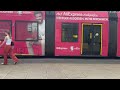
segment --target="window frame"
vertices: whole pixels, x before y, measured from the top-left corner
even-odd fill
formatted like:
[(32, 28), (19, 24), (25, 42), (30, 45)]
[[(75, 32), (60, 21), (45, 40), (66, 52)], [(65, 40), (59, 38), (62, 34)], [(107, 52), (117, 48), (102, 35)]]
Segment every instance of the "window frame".
[[(0, 20), (0, 22), (10, 22), (10, 30), (9, 30), (11, 34), (12, 37), (12, 20)], [(0, 39), (2, 41), (5, 39)]]
[[(61, 42), (65, 42), (74, 43), (78, 42), (79, 30), (79, 23), (75, 22), (62, 22), (61, 27)], [(62, 38), (63, 31), (67, 31), (68, 30), (63, 30), (63, 24), (68, 24), (68, 25), (72, 24), (70, 25), (75, 24), (77, 25), (76, 29), (77, 28), (76, 32), (77, 32), (76, 36), (77, 34), (77, 40), (75, 42), (74, 40), (68, 41), (64, 40), (66, 41), (63, 41), (63, 36)], [(74, 39), (73, 36), (72, 38)], [(73, 29), (72, 30), (73, 32)]]
[[(39, 39), (39, 34), (38, 36), (39, 33), (39, 29), (38, 31), (39, 27), (38, 29), (39, 26), (38, 21), (26, 21), (20, 20), (16, 20), (15, 23), (15, 41), (38, 41)], [(16, 27), (17, 23), (18, 22), (24, 22), (33, 23), (37, 23), (37, 39), (35, 40), (17, 40), (16, 37), (17, 37), (16, 33), (17, 29), (16, 31), (17, 25)]]

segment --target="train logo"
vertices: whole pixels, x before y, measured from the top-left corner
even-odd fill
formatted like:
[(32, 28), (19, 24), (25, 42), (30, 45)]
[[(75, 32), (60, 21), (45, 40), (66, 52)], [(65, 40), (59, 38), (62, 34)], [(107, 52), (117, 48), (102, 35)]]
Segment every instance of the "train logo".
[(70, 49), (72, 52), (74, 50), (74, 46), (71, 46)]
[(17, 12), (20, 16), (23, 12), (24, 11), (17, 11)]

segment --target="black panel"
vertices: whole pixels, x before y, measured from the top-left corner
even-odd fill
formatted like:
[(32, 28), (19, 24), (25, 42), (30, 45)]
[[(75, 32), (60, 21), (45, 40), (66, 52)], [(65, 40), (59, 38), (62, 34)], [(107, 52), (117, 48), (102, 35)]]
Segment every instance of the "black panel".
[(92, 36), (93, 40), (93, 43), (92, 41), (93, 47), (93, 54), (96, 55), (100, 55), (101, 49), (101, 25), (93, 25), (93, 38)]
[(90, 24), (92, 25), (84, 25), (83, 28), (84, 26), (83, 31), (83, 55), (100, 55), (101, 41), (101, 26), (99, 25), (94, 25)]
[(86, 55), (90, 55), (91, 54), (90, 50), (91, 51), (90, 49), (92, 49), (88, 47), (90, 47), (89, 43), (90, 45), (90, 37), (91, 25), (84, 25), (83, 28), (83, 53), (81, 54)]
[(110, 57), (115, 57), (117, 52), (117, 26), (118, 20), (117, 13), (113, 12), (115, 13), (109, 12), (109, 41), (108, 54)]
[(48, 56), (54, 56), (55, 52), (55, 12), (53, 11), (46, 11), (46, 16), (45, 20), (46, 18), (45, 25), (45, 55)]

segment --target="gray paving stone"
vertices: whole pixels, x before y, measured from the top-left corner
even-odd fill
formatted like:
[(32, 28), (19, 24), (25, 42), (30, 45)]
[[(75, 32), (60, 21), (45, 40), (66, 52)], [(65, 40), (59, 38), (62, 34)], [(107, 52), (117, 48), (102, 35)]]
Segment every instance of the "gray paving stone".
[[(95, 60), (90, 59), (92, 60), (80, 59), (82, 60), (77, 59), (71, 60), (73, 59), (51, 59), (48, 58), (44, 59), (33, 59), (27, 60), (29, 59), (24, 59), (21, 61), (23, 62), (16, 65), (13, 65), (13, 64), (12, 60), (10, 60), (8, 65), (0, 65), (0, 79), (120, 79), (120, 60), (102, 60), (98, 60), (100, 61), (93, 59)], [(0, 59), (0, 62), (4, 61)]]
[(46, 74), (39, 74), (37, 73), (31, 74), (29, 72), (26, 78), (27, 79), (47, 79)]

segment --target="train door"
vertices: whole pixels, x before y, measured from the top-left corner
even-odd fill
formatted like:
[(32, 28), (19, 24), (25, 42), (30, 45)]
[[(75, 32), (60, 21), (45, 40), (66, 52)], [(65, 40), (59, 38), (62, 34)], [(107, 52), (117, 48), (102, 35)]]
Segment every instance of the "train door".
[(81, 54), (84, 55), (101, 55), (102, 45), (102, 24), (83, 24), (82, 33), (82, 43), (83, 41), (82, 45)]

